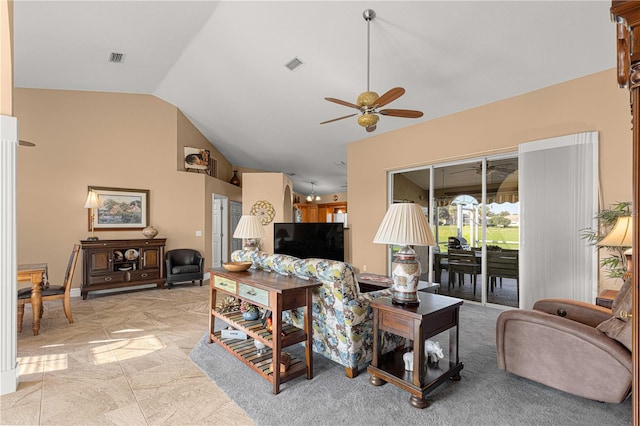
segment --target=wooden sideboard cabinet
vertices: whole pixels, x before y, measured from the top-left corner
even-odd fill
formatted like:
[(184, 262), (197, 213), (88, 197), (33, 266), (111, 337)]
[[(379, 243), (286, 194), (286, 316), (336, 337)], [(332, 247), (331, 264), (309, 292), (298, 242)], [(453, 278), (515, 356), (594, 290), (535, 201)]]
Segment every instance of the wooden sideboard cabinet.
[(166, 239), (125, 239), (121, 240), (100, 240), (92, 241), (84, 240), (80, 242), (83, 252), (83, 277), (81, 289), (82, 296), (85, 300), (90, 291), (109, 289), (156, 283), (158, 288), (164, 287), (165, 279), (164, 255)]

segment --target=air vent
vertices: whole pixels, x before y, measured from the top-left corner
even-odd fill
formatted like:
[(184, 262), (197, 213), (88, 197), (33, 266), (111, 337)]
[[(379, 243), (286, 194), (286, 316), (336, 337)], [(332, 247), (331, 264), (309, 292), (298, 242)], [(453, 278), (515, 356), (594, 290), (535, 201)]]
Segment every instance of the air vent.
[(109, 62), (114, 63), (123, 63), (125, 58), (126, 54), (122, 53), (111, 52), (109, 58)]
[(291, 71), (295, 71), (305, 63), (299, 59), (299, 58), (295, 57), (284, 65)]

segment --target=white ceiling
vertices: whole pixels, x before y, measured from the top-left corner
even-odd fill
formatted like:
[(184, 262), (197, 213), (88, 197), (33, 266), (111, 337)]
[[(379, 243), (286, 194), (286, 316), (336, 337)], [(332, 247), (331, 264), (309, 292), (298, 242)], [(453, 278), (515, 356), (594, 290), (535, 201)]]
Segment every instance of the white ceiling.
[[(320, 194), (346, 191), (346, 147), (348, 143), (371, 136), (357, 123), (355, 117), (320, 126), (320, 122), (349, 114), (355, 110), (323, 100), (330, 96), (354, 103), (358, 94), (366, 90), (366, 23), (361, 14), (370, 7), (378, 14), (371, 24), (371, 89), (381, 94), (395, 86), (405, 87), (406, 94), (386, 107), (422, 110), (424, 115), (420, 120), (382, 116), (376, 134), (393, 130), (615, 67), (615, 28), (609, 17), (610, 1), (500, 1), (496, 2), (378, 1), (361, 2), (333, 1), (192, 1), (45, 1), (15, 0), (14, 55), (15, 87), (102, 91), (152, 94), (177, 106), (234, 165), (270, 171), (293, 173), (294, 191), (305, 193), (311, 190), (310, 180), (316, 182), (315, 191)], [(126, 53), (125, 64), (108, 63), (109, 52)], [(306, 64), (292, 73), (284, 65), (296, 56)]]

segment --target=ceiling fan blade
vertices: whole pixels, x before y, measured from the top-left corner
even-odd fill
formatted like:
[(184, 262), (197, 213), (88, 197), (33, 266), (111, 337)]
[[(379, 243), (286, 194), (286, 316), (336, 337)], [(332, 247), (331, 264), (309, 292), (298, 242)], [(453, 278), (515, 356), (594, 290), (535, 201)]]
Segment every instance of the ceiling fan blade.
[(376, 130), (377, 126), (375, 125), (371, 126), (366, 127), (366, 131), (368, 132), (372, 132)]
[(325, 97), (325, 100), (339, 104), (345, 106), (353, 108), (360, 110), (360, 109), (361, 108), (356, 105), (355, 104), (340, 100), (335, 98)]
[(378, 112), (383, 115), (394, 116), (398, 117), (411, 118), (418, 118), (423, 116), (423, 112), (414, 110), (394, 109), (385, 109)]
[(352, 114), (329, 120), (319, 123), (321, 124), (325, 124), (340, 120), (352, 117), (358, 115), (358, 113), (353, 113), (355, 114)]
[(400, 97), (405, 93), (405, 89), (400, 87), (396, 87), (391, 89), (385, 93), (380, 97), (378, 99), (376, 103), (377, 107), (381, 107), (391, 102)]

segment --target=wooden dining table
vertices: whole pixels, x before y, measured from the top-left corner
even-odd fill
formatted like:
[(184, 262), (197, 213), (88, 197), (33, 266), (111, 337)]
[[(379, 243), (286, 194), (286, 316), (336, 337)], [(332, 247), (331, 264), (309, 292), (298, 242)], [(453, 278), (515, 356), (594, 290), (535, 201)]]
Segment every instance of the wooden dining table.
[(47, 282), (48, 266), (46, 263), (40, 263), (36, 264), (19, 264), (17, 270), (17, 279), (18, 283), (23, 282), (31, 282), (31, 290), (30, 303), (32, 304), (33, 316), (33, 327), (32, 327), (34, 335), (38, 335), (40, 327), (40, 315), (42, 304), (42, 292), (43, 284)]

